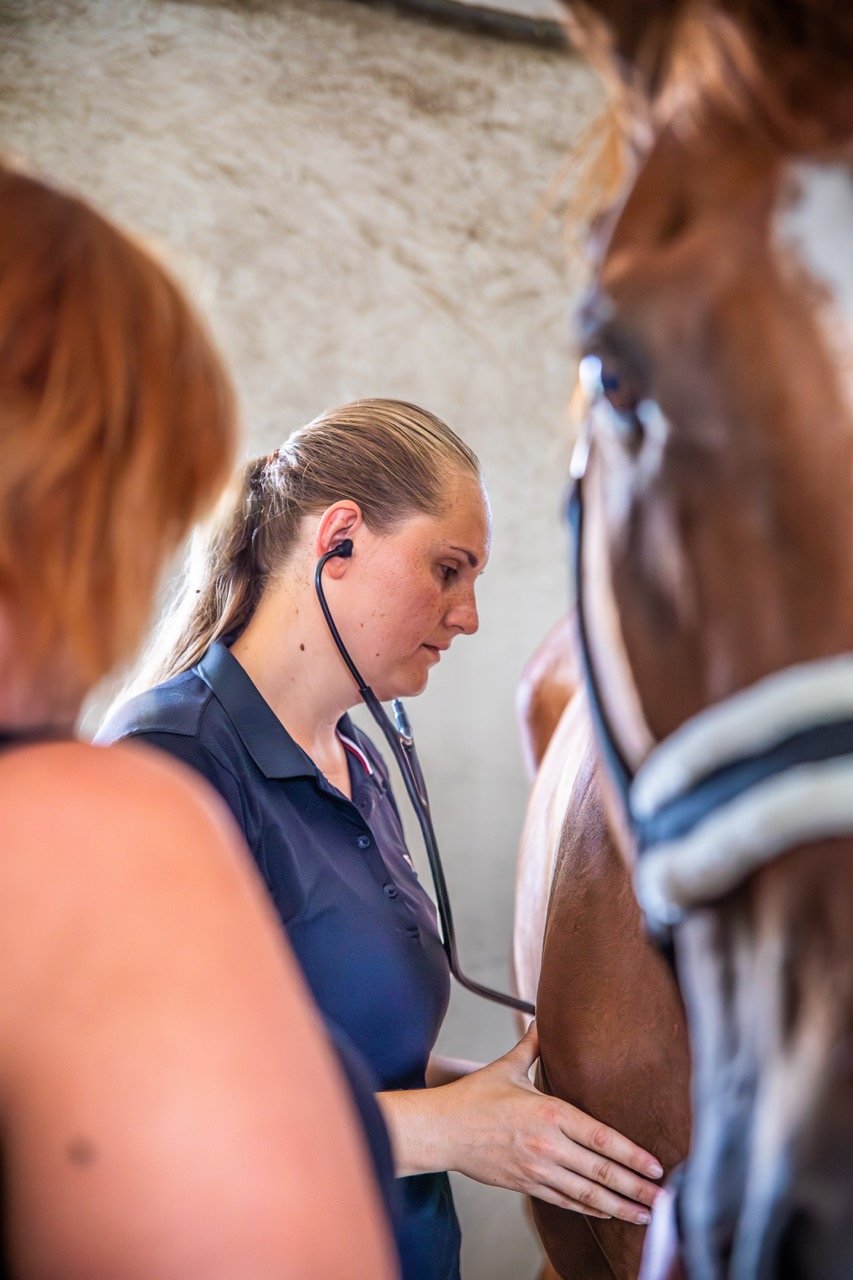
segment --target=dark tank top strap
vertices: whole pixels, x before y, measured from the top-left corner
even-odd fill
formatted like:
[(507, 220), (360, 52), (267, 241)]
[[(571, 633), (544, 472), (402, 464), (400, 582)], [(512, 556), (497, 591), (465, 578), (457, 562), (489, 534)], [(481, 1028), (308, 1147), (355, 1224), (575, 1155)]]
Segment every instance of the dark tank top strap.
[(40, 725), (27, 728), (0, 726), (0, 752), (6, 751), (20, 747), (50, 742), (70, 741), (73, 737), (70, 730), (64, 730), (52, 725)]

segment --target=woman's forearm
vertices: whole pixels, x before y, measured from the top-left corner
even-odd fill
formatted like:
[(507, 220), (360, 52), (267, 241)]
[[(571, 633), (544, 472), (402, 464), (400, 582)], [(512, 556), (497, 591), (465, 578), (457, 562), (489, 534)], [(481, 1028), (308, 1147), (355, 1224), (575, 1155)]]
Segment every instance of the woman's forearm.
[(432, 1053), (426, 1071), (427, 1089), (386, 1092), (377, 1095), (391, 1139), (397, 1177), (420, 1173), (442, 1171), (452, 1168), (455, 1151), (452, 1141), (453, 1126), (449, 1119), (454, 1109), (455, 1091), (447, 1087), (481, 1068), (482, 1063)]
[(400, 1177), (423, 1173), (442, 1171), (455, 1167), (455, 1151), (452, 1140), (453, 1124), (453, 1108), (452, 1086), (440, 1086), (423, 1089), (381, 1092), (376, 1095), (390, 1136), (396, 1175)]

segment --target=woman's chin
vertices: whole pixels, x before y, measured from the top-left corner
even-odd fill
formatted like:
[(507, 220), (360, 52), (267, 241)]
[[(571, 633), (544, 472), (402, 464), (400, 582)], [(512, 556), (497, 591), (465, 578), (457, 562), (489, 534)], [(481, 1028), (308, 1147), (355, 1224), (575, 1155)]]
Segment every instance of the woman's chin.
[(381, 702), (388, 702), (394, 699), (412, 698), (419, 695), (425, 690), (429, 677), (429, 671), (422, 671), (401, 673), (399, 678), (376, 685), (374, 691)]

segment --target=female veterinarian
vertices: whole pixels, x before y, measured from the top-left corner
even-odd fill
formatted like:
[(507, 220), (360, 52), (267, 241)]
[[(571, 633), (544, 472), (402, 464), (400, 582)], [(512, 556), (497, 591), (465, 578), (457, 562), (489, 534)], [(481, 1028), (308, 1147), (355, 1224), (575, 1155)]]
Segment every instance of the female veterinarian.
[(660, 1170), (651, 1156), (566, 1103), (540, 1094), (527, 1077), (538, 1051), (535, 1028), (507, 1055), (486, 1066), (440, 1058), (431, 1052), (448, 1003), (449, 977), (432, 907), (412, 868), (385, 766), (374, 746), (346, 715), (360, 697), (327, 628), (312, 586), (317, 559), (349, 538), (352, 555), (328, 560), (323, 575), (329, 605), (356, 665), (381, 700), (418, 694), (453, 639), (478, 629), (474, 585), (489, 556), (490, 511), (477, 458), (441, 420), (409, 403), (365, 399), (324, 414), (293, 434), (279, 450), (248, 465), (236, 505), (211, 542), (205, 578), (158, 677), (162, 682), (123, 705), (101, 732), (101, 741), (135, 738), (163, 749), (203, 774), (222, 795), (243, 831), (321, 1012), (345, 1031), (381, 1081), (380, 1102), (391, 1136), (404, 1205), (402, 1248), (405, 1280), (451, 1280), (459, 1274), (459, 1230), (446, 1171), (450, 1169), (572, 1209), (645, 1223)]

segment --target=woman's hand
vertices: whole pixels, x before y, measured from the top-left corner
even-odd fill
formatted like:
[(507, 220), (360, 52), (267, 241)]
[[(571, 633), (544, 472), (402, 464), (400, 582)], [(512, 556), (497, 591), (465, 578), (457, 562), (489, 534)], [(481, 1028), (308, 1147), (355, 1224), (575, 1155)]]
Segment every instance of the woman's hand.
[(540, 1093), (527, 1076), (539, 1053), (535, 1022), (521, 1041), (502, 1058), (452, 1083), (428, 1090), (378, 1095), (390, 1127), (400, 1175), (451, 1168), (482, 1182), (508, 1188), (590, 1216), (613, 1217), (645, 1225), (659, 1189), (649, 1178), (661, 1177), (662, 1170), (653, 1157), (621, 1135), (562, 1100)]

